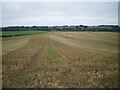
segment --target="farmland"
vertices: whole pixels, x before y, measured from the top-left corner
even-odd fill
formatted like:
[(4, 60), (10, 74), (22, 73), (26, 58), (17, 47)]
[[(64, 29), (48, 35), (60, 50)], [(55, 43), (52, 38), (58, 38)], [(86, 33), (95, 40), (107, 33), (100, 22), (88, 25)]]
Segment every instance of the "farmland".
[(3, 36), (17, 36), (24, 35), (37, 34), (46, 32), (48, 31), (2, 31), (4, 32), (0, 32), (0, 35)]
[(118, 87), (118, 33), (116, 32), (50, 32), (46, 33), (38, 34), (12, 37), (3, 37), (2, 40), (2, 46), (3, 44), (2, 51), (2, 72), (3, 88), (113, 88)]

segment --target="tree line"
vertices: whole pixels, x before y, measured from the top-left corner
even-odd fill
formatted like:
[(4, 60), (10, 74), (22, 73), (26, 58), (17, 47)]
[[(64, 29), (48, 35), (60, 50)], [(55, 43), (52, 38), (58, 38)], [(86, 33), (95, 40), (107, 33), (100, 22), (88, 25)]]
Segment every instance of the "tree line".
[(63, 26), (16, 26), (2, 27), (2, 29), (0, 29), (0, 30), (5, 31), (104, 31), (115, 32), (119, 32), (120, 28), (118, 25), (105, 25), (91, 26), (80, 25), (76, 26), (71, 26), (65, 25)]

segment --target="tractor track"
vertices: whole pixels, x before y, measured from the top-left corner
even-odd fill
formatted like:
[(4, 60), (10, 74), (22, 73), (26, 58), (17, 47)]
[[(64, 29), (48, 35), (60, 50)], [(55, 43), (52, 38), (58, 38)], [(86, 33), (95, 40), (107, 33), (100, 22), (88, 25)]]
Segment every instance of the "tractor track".
[(43, 45), (45, 46), (41, 46), (43, 47), (31, 57), (31, 61), (24, 66), (23, 70), (19, 71), (16, 76), (19, 76), (15, 79), (14, 80), (14, 81), (11, 87), (16, 87), (17, 88), (21, 87), (20, 80), (21, 82), (21, 77), (23, 76), (27, 76), (28, 73), (31, 68), (34, 67), (37, 62), (40, 58), (39, 58), (42, 54), (44, 50), (46, 45)]

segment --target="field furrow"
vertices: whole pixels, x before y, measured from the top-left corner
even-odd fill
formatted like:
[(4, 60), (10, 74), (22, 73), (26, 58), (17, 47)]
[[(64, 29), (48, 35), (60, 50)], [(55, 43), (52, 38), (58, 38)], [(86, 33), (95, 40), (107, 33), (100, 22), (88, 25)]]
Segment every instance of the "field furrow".
[[(105, 33), (99, 32), (94, 33), (84, 32), (51, 32), (47, 33), (32, 35), (23, 36), (11, 37), (4, 37), (3, 40), (3, 59), (2, 63), (3, 65), (3, 88), (74, 88), (103, 88), (105, 87), (109, 88), (113, 88), (118, 87), (118, 54), (117, 49), (118, 51), (117, 44), (118, 46), (117, 37), (118, 33), (114, 33), (104, 32)], [(13, 49), (15, 50), (10, 50)]]

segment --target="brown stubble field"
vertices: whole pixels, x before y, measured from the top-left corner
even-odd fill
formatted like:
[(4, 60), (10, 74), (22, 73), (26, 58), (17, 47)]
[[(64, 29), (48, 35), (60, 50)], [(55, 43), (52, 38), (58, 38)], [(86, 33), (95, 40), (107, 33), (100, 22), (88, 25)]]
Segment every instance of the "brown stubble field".
[(2, 42), (3, 47), (2, 52), (2, 71), (3, 88), (97, 88), (113, 88), (118, 87), (118, 33), (108, 32), (50, 32), (48, 33), (33, 35), (22, 36), (12, 37), (6, 37), (2, 39), (3, 44)]

